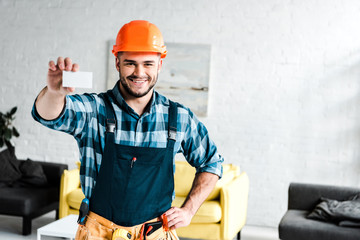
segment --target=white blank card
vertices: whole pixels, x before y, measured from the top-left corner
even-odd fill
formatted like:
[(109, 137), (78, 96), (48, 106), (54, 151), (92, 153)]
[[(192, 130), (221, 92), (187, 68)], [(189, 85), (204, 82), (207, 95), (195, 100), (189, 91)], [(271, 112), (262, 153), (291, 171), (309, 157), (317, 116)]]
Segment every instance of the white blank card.
[(85, 88), (92, 88), (92, 83), (93, 73), (91, 72), (81, 72), (63, 71), (63, 87)]

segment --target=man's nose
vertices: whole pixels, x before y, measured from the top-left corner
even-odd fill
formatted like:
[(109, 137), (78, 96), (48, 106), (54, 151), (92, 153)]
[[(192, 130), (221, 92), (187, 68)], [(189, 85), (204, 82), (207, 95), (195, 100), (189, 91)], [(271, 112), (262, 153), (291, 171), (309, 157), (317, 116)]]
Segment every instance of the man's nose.
[(139, 64), (139, 65), (136, 66), (134, 71), (134, 75), (138, 77), (144, 77), (146, 74), (145, 75), (145, 71), (144, 67)]

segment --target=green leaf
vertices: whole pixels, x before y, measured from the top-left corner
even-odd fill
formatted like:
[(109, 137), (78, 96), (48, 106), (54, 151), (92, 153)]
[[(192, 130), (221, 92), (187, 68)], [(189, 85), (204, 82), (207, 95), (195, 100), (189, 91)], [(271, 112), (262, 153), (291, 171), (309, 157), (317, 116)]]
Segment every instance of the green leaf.
[(12, 136), (12, 131), (10, 129), (6, 129), (4, 135), (5, 141), (8, 140), (10, 140)]
[(15, 114), (17, 110), (17, 107), (13, 107), (10, 112), (11, 115)]
[(5, 144), (9, 150), (12, 149), (12, 145), (10, 141), (5, 140)]
[(13, 126), (12, 132), (15, 137), (19, 137), (20, 135), (16, 128), (14, 127)]

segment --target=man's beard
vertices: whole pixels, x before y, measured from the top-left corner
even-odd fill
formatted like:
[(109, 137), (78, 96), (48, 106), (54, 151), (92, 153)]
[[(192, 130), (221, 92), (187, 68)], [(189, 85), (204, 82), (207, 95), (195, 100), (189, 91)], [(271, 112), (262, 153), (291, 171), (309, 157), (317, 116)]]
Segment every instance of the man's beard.
[[(145, 92), (139, 93), (134, 92), (127, 83), (125, 79), (126, 78), (122, 76), (120, 72), (119, 71), (120, 83), (121, 85), (125, 90), (128, 94), (134, 97), (139, 98), (144, 96), (150, 92), (154, 87), (157, 81), (158, 77), (158, 75), (155, 76), (155, 80), (149, 87)], [(137, 78), (131, 75), (127, 77), (128, 79), (135, 78), (135, 79)], [(149, 76), (147, 81), (151, 82), (149, 81), (153, 80)], [(131, 81), (130, 79), (129, 81)]]

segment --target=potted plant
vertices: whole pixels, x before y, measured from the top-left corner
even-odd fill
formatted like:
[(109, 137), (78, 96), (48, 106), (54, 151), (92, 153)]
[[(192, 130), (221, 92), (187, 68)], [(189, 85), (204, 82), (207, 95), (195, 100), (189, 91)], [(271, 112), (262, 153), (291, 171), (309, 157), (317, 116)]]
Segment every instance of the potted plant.
[(5, 145), (9, 150), (14, 151), (14, 148), (10, 141), (13, 136), (15, 137), (19, 137), (19, 134), (17, 130), (12, 124), (13, 120), (15, 119), (14, 115), (17, 111), (17, 107), (13, 107), (10, 111), (4, 114), (5, 113), (0, 112), (0, 149)]

